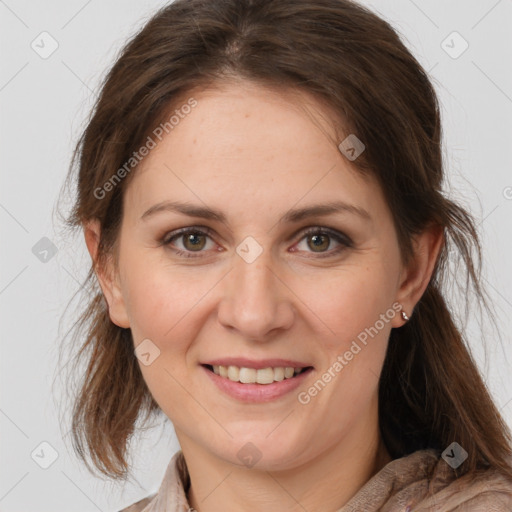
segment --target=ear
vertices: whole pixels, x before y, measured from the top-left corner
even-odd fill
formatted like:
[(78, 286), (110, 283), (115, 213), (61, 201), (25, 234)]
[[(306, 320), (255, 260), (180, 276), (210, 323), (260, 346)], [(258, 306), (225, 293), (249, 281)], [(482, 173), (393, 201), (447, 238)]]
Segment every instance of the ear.
[[(397, 292), (396, 301), (400, 303), (404, 312), (410, 317), (413, 313), (414, 307), (421, 298), (429, 283), (439, 254), (444, 242), (444, 230), (442, 226), (436, 225), (430, 225), (421, 233), (413, 238), (413, 248), (414, 254), (407, 268), (404, 267), (400, 275), (399, 288)], [(396, 315), (392, 322), (392, 327), (401, 327), (405, 322), (401, 315)]]
[(99, 265), (97, 258), (98, 248), (101, 232), (99, 220), (95, 219), (87, 222), (84, 226), (84, 236), (88, 251), (92, 258), (97, 278), (108, 305), (110, 320), (119, 327), (129, 328), (130, 325), (124, 301), (119, 282), (119, 275), (114, 266), (110, 257), (104, 267)]

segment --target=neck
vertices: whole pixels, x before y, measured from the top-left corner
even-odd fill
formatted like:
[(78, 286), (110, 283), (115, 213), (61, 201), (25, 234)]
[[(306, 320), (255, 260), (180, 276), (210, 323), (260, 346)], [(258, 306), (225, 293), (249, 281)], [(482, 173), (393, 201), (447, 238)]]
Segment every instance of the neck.
[[(328, 512), (334, 512), (347, 503), (370, 478), (392, 460), (381, 439), (377, 421), (371, 431), (367, 428), (353, 428), (345, 438), (335, 446), (330, 446), (306, 464), (290, 469), (275, 471), (242, 468), (222, 459), (194, 444), (181, 433), (178, 435), (189, 472), (191, 483), (188, 495), (189, 505), (198, 512), (213, 512), (221, 509), (226, 512), (245, 510), (262, 511), (272, 509), (288, 510), (292, 512), (302, 512), (306, 510), (320, 510)], [(364, 418), (362, 425), (368, 425), (368, 418)]]

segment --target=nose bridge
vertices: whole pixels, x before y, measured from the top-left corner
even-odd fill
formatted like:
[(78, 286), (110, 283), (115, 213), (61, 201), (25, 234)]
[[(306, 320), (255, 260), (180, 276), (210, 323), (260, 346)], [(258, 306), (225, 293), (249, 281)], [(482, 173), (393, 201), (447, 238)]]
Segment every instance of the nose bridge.
[(237, 249), (238, 256), (234, 258), (235, 262), (234, 274), (235, 282), (235, 292), (244, 294), (249, 298), (257, 299), (262, 292), (275, 299), (274, 280), (275, 266), (272, 261), (272, 257), (268, 249), (257, 254), (255, 248), (250, 248), (246, 253), (242, 253), (245, 245), (241, 244)]
[(222, 324), (235, 328), (239, 331), (240, 335), (247, 338), (262, 339), (271, 331), (279, 327), (284, 328), (288, 327), (293, 320), (293, 308), (277, 275), (279, 271), (273, 260), (270, 249), (264, 248), (253, 237), (248, 237), (235, 248), (237, 253), (234, 257), (233, 268), (229, 275), (229, 284), (219, 309), (219, 319)]

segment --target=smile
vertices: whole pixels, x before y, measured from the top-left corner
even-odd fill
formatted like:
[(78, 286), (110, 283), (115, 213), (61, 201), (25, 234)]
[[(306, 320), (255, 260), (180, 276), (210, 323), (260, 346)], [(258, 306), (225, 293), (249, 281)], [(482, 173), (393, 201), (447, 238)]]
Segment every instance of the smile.
[(262, 403), (280, 399), (293, 399), (293, 391), (303, 384), (314, 371), (314, 367), (298, 359), (270, 358), (260, 359), (230, 356), (204, 361), (200, 363), (203, 373), (212, 384), (225, 395), (242, 402)]
[(246, 384), (261, 384), (266, 385), (292, 378), (306, 370), (310, 367), (270, 367), (259, 369), (235, 366), (211, 365), (205, 365), (208, 369), (218, 375), (231, 381)]

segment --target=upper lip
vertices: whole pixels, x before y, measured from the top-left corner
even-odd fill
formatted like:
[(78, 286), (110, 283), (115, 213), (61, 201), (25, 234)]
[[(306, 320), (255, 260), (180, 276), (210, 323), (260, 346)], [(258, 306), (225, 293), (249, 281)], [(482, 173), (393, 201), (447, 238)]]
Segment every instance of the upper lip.
[(224, 366), (233, 366), (249, 368), (260, 369), (271, 367), (286, 367), (303, 368), (311, 366), (302, 362), (294, 360), (277, 358), (256, 360), (240, 357), (228, 357), (224, 358), (213, 359), (200, 364), (215, 366), (221, 365)]

